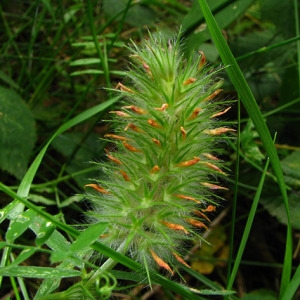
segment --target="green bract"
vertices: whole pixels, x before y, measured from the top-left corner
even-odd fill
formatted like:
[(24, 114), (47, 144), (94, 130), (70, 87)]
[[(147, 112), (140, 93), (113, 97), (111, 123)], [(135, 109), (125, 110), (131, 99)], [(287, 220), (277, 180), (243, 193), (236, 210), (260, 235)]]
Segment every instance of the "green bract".
[(221, 169), (222, 161), (218, 159), (217, 142), (219, 136), (233, 129), (222, 126), (216, 121), (217, 117), (227, 111), (217, 100), (221, 81), (218, 77), (218, 71), (205, 68), (205, 55), (201, 52), (188, 60), (184, 60), (179, 39), (167, 40), (161, 36), (151, 37), (141, 48), (134, 44), (131, 50), (134, 63), (127, 73), (129, 85), (118, 83), (116, 90), (124, 96), (124, 105), (121, 110), (111, 112), (115, 117), (114, 121), (117, 125), (113, 134), (106, 134), (106, 138), (114, 142), (114, 151), (107, 151), (108, 163), (99, 163), (106, 175), (95, 183), (87, 184), (95, 191), (87, 196), (92, 202), (92, 210), (89, 215), (91, 222), (108, 222), (107, 232), (101, 236), (100, 241), (120, 251), (125, 252), (148, 268), (157, 264), (171, 272), (174, 259), (184, 263), (182, 257), (185, 241), (191, 239), (206, 227), (205, 222), (209, 221), (205, 213), (215, 210), (216, 198), (211, 196), (213, 190), (226, 189), (216, 183), (217, 177), (226, 175)]

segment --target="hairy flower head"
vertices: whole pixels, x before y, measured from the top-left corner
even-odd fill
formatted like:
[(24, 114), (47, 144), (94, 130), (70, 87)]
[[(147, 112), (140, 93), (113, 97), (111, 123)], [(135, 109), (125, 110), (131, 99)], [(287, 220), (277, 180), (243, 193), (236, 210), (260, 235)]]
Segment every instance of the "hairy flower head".
[(92, 192), (87, 195), (93, 206), (90, 214), (91, 222), (108, 222), (107, 232), (101, 236), (100, 241), (116, 249), (125, 244), (126, 253), (149, 269), (157, 264), (172, 273), (173, 259), (185, 264), (181, 257), (186, 242), (204, 230), (209, 219), (205, 214), (214, 210), (216, 203), (212, 193), (219, 189), (227, 189), (216, 183), (217, 177), (226, 175), (222, 169), (222, 161), (218, 159), (216, 145), (221, 135), (234, 130), (218, 124), (217, 117), (227, 112), (228, 108), (224, 108), (218, 98), (221, 91), (218, 71), (205, 67), (205, 57), (202, 52), (192, 58), (184, 59), (179, 39), (168, 40), (160, 36), (151, 38), (140, 47), (135, 44), (131, 48), (133, 63), (127, 74), (128, 84), (118, 83), (115, 90), (123, 96), (124, 104), (120, 110), (112, 111), (116, 125), (114, 132), (104, 136), (116, 145), (114, 153), (106, 150), (108, 161), (100, 164), (106, 176), (87, 186)]

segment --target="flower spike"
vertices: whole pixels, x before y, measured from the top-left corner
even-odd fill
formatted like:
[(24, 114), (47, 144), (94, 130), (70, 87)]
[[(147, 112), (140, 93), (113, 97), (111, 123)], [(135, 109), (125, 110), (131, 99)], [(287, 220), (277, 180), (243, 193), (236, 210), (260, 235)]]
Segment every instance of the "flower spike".
[[(177, 38), (169, 40), (160, 35), (150, 36), (149, 40), (137, 45), (133, 44), (131, 51), (133, 66), (126, 72), (128, 85), (118, 82), (115, 92), (122, 96), (122, 106), (111, 111), (114, 127), (104, 137), (114, 144), (112, 153), (106, 150), (106, 160), (100, 162), (101, 174), (95, 183), (85, 184), (87, 197), (91, 202), (90, 222), (107, 222), (107, 229), (99, 234), (102, 243), (129, 256), (144, 266), (146, 270), (160, 267), (173, 274), (172, 267), (176, 259), (182, 264), (188, 266), (182, 258), (189, 251), (187, 239), (191, 241), (197, 238), (210, 220), (206, 215), (214, 211), (226, 188), (218, 184), (218, 179), (226, 176), (216, 145), (224, 134), (236, 131), (218, 119), (229, 110), (223, 102), (212, 100), (220, 95), (221, 89), (217, 89), (221, 82), (216, 71), (206, 68), (206, 57), (202, 51), (185, 59), (180, 34)], [(215, 191), (219, 195), (214, 197)]]

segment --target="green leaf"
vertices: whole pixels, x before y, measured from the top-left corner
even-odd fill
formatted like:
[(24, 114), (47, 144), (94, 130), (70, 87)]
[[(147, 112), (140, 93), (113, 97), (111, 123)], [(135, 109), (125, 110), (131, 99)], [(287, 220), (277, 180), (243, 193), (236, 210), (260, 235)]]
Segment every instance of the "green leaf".
[[(96, 142), (99, 138), (95, 133), (89, 134), (90, 135), (86, 138), (84, 134), (76, 132), (67, 132), (57, 137), (53, 142), (53, 147), (62, 154), (66, 157), (72, 157), (65, 169), (67, 173), (71, 175), (82, 170), (85, 164), (89, 162), (94, 160), (99, 154), (99, 153), (103, 153), (104, 144), (102, 141)], [(87, 178), (92, 178), (98, 175), (98, 171), (92, 171), (92, 172), (81, 174), (83, 175), (74, 177), (79, 186), (83, 186), (86, 184)], [(82, 142), (84, 139), (84, 143)]]
[(11, 86), (10, 87), (14, 88), (15, 89), (20, 90), (20, 88), (18, 84), (12, 79), (8, 76), (2, 71), (0, 71), (0, 80), (1, 80), (7, 84)]
[(10, 223), (10, 225), (7, 230), (5, 237), (8, 242), (13, 241), (21, 235), (27, 230), (33, 219), (36, 215), (37, 214), (35, 211), (28, 209), (22, 213), (15, 219)]
[(48, 278), (46, 279), (52, 278), (56, 279), (57, 277), (64, 278), (72, 277), (81, 276), (81, 272), (77, 270), (67, 269), (59, 269), (48, 267), (23, 266), (10, 266), (6, 267), (0, 267), (0, 275), (3, 276), (21, 277), (26, 278)]
[(261, 290), (256, 290), (246, 294), (242, 297), (242, 300), (274, 300), (278, 299), (276, 294), (274, 291), (263, 289), (259, 289)]
[(81, 58), (83, 59), (78, 59), (74, 61), (70, 62), (70, 66), (77, 66), (93, 64), (98, 64), (102, 61), (98, 58)]
[[(104, 71), (95, 69), (87, 69), (89, 70), (84, 70), (72, 72), (70, 75), (72, 76), (76, 76), (84, 74), (93, 74), (91, 75), (98, 74), (104, 74)], [(114, 70), (110, 71), (110, 74), (121, 76), (124, 76), (125, 73), (121, 71), (112, 71)]]
[[(293, 189), (289, 194), (289, 204), (290, 210), (291, 224), (294, 229), (300, 229), (300, 205), (298, 193), (300, 189), (300, 150), (298, 150), (286, 157), (281, 161), (282, 168), (285, 176), (285, 180), (289, 186)], [(277, 195), (272, 195), (263, 197), (261, 202), (271, 215), (277, 218), (279, 222), (286, 225), (288, 223), (283, 202), (281, 196)]]
[[(156, 15), (154, 11), (148, 6), (146, 6), (140, 5), (136, 3), (136, 4), (130, 7), (126, 16), (125, 21), (132, 26), (141, 27), (145, 25), (149, 25), (153, 24), (156, 18)], [(103, 6), (104, 12), (108, 15), (112, 17), (125, 11), (128, 1), (126, 0), (104, 0), (103, 2)]]
[(281, 299), (282, 300), (286, 300), (295, 299), (293, 297), (300, 285), (300, 266), (298, 266), (294, 275)]
[(40, 227), (39, 233), (37, 235), (35, 242), (37, 246), (42, 246), (50, 237), (53, 233), (56, 227), (55, 226), (53, 223), (47, 220), (44, 220)]
[[(293, 153), (282, 160), (282, 167), (285, 174), (286, 175), (295, 179), (296, 180), (300, 180), (300, 171), (299, 173), (300, 167), (300, 150), (296, 151), (293, 152)], [(300, 188), (299, 185), (298, 188)]]
[(255, 139), (259, 137), (258, 133), (255, 129), (251, 119), (250, 119), (243, 130), (240, 135), (240, 141), (242, 150), (246, 158), (250, 160), (250, 161), (254, 161), (260, 163), (260, 165), (265, 158), (265, 155), (261, 152), (258, 146), (255, 142)]
[(87, 229), (80, 233), (80, 234), (75, 242), (71, 245), (70, 250), (71, 252), (75, 254), (75, 253), (83, 251), (90, 247), (91, 244), (98, 240), (101, 234), (103, 233), (107, 226), (107, 223), (95, 223), (97, 224), (90, 225)]
[[(285, 210), (284, 204), (280, 195), (279, 196), (275, 196), (265, 197), (261, 199), (261, 204), (267, 209), (270, 214), (278, 219), (278, 221), (285, 225), (289, 224), (288, 223), (286, 215)], [(294, 192), (289, 194), (290, 219), (292, 227), (299, 230), (300, 228), (300, 205), (299, 196)]]
[(0, 86), (0, 163), (2, 170), (5, 170), (19, 179), (25, 174), (28, 162), (33, 149), (36, 138), (35, 125), (33, 115), (25, 103), (15, 91)]
[(80, 233), (80, 234), (73, 244), (69, 247), (68, 251), (56, 251), (52, 254), (51, 259), (52, 262), (56, 262), (65, 260), (68, 257), (76, 257), (88, 250), (92, 249), (91, 246), (94, 242), (98, 240), (100, 236), (104, 231), (107, 225), (107, 223), (96, 223), (96, 224), (89, 226), (87, 229)]
[(31, 248), (25, 249), (19, 254), (16, 258), (9, 266), (9, 267), (16, 266), (20, 264), (31, 256), (36, 252), (36, 249), (32, 247)]
[[(253, 0), (235, 1), (229, 4), (227, 0), (220, 0), (216, 1), (215, 0), (211, 1), (208, 1), (210, 6), (212, 10), (216, 11), (215, 18), (218, 25), (221, 29), (225, 28), (231, 24), (235, 20), (252, 4)], [(192, 8), (190, 12), (191, 16), (186, 16), (183, 22), (183, 30), (189, 31), (196, 26), (203, 24), (204, 18), (199, 6), (195, 1), (195, 4)], [(208, 27), (204, 26), (199, 30), (192, 34), (187, 41), (187, 50), (193, 51), (198, 48), (201, 44), (210, 39), (210, 36)]]

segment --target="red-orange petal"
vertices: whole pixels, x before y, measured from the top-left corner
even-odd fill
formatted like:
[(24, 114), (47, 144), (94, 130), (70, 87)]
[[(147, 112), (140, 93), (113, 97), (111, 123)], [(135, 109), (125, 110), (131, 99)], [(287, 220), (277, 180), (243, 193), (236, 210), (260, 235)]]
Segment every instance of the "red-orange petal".
[(177, 165), (177, 166), (182, 167), (186, 167), (191, 166), (199, 162), (200, 160), (200, 158), (199, 157), (195, 157), (191, 160), (182, 162), (178, 164)]
[(186, 138), (187, 133), (183, 126), (180, 127), (180, 128), (183, 140), (187, 139)]
[(152, 140), (156, 145), (161, 146), (161, 145), (160, 141), (154, 138), (152, 138)]
[(126, 172), (124, 170), (120, 170), (120, 172), (122, 175), (125, 181), (130, 181), (130, 179)]
[(208, 205), (206, 209), (202, 209), (202, 212), (211, 212), (216, 211), (216, 206), (212, 205), (209, 205), (209, 207)]
[(209, 118), (213, 118), (224, 114), (232, 108), (230, 107), (229, 107), (224, 110), (220, 112), (214, 114)]
[(189, 233), (184, 226), (183, 226), (179, 224), (172, 223), (164, 221), (160, 222), (162, 223), (169, 228), (173, 230), (178, 230), (182, 231), (187, 234)]
[(154, 110), (160, 111), (164, 111), (170, 106), (166, 103), (162, 104), (163, 105), (159, 108), (154, 108)]
[(223, 91), (222, 89), (218, 89), (215, 91), (210, 95), (201, 101), (205, 102), (211, 100), (216, 97), (219, 93)]
[(117, 164), (120, 164), (121, 166), (122, 162), (121, 161), (110, 154), (109, 153), (107, 149), (103, 149), (106, 151), (106, 155), (108, 158), (108, 159)]
[(105, 134), (104, 137), (109, 138), (116, 139), (124, 141), (128, 139), (126, 138), (125, 137), (113, 134)]
[(143, 61), (143, 66), (146, 71), (148, 74), (148, 75), (152, 77), (153, 76), (150, 68), (149, 65), (144, 62)]
[(223, 127), (219, 127), (221, 128), (217, 128), (203, 131), (207, 134), (216, 136), (219, 135), (220, 135), (224, 133), (230, 132), (234, 132), (237, 131), (231, 128)]
[(142, 151), (129, 144), (125, 142), (123, 142), (123, 144), (127, 150), (131, 151), (132, 152), (140, 152)]
[(160, 170), (159, 165), (158, 167), (157, 165), (153, 167), (150, 172), (151, 174), (156, 173)]
[(126, 113), (122, 111), (111, 111), (108, 113), (113, 113), (120, 117), (129, 117), (129, 114)]
[(135, 125), (136, 124), (130, 123), (125, 127), (124, 131), (125, 130), (126, 132), (129, 128), (130, 129), (136, 132), (143, 132), (143, 130), (142, 130)]
[(196, 78), (189, 78), (182, 83), (185, 85), (186, 85), (194, 83), (196, 80)]
[(175, 194), (174, 196), (178, 198), (180, 198), (186, 200), (193, 201), (197, 203), (201, 203), (200, 201), (192, 197), (180, 194)]
[(209, 168), (213, 170), (222, 174), (226, 175), (227, 174), (220, 169), (220, 168), (213, 164), (209, 162), (204, 162), (204, 166), (205, 165)]
[(165, 269), (171, 273), (172, 275), (174, 274), (172, 270), (169, 265), (158, 256), (154, 251), (150, 249), (150, 252), (153, 258), (159, 266)]
[(199, 51), (199, 53), (201, 56), (201, 57), (198, 67), (199, 70), (205, 65), (206, 61), (206, 57), (204, 53), (205, 52)]
[(128, 106), (124, 106), (121, 108), (129, 109), (138, 114), (147, 114), (147, 111), (142, 108), (132, 105)]
[(108, 194), (110, 192), (97, 184), (87, 184), (83, 187), (90, 187), (99, 192), (104, 194)]
[(202, 212), (198, 210), (195, 210), (193, 211), (195, 215), (198, 215), (196, 216), (206, 219), (209, 223), (210, 221), (210, 219)]
[(161, 128), (163, 127), (156, 121), (152, 119), (148, 119), (148, 125), (149, 123), (152, 127)]
[(119, 90), (125, 91), (130, 93), (134, 93), (133, 90), (132, 90), (121, 83), (119, 82), (116, 87), (116, 89), (121, 89)]
[(211, 189), (214, 190), (222, 189), (223, 190), (229, 190), (225, 187), (219, 186), (220, 185), (213, 184), (206, 182), (201, 182), (202, 185)]
[(192, 225), (199, 228), (203, 228), (208, 229), (206, 225), (202, 222), (198, 220), (191, 218), (189, 218), (185, 220), (187, 221), (187, 222)]
[(189, 268), (191, 268), (184, 260), (184, 259), (174, 252), (172, 252), (173, 256), (175, 257), (177, 261)]
[(195, 119), (202, 110), (201, 108), (196, 108), (193, 112), (191, 116), (190, 115), (189, 120), (191, 120)]
[(209, 159), (218, 161), (219, 159), (211, 154), (207, 153), (202, 153), (203, 156)]

